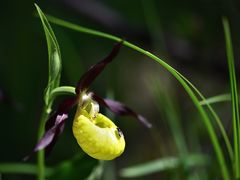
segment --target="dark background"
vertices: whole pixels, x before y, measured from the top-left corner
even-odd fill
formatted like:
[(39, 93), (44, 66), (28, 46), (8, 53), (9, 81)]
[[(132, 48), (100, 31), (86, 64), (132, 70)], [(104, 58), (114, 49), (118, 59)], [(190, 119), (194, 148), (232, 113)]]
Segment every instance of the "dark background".
[[(222, 21), (223, 16), (229, 17), (230, 22), (237, 65), (237, 71), (239, 71), (239, 37), (240, 27), (239, 23), (240, 11), (240, 1), (226, 0), (218, 0), (180, 1), (176, 0), (162, 1), (149, 1), (127, 0), (117, 1), (103, 0), (99, 1), (77, 0), (54, 0), (36, 2), (46, 14), (50, 14), (68, 21), (116, 35), (136, 44), (154, 53), (185, 75), (208, 97), (229, 91), (227, 66)], [(34, 16), (35, 10), (34, 1), (2, 1), (0, 8), (0, 100), (0, 162), (19, 162), (35, 145), (39, 119), (43, 102), (43, 94), (48, 75), (47, 50), (44, 33), (39, 18)], [(166, 96), (174, 99), (174, 107), (180, 111), (179, 117), (190, 151), (196, 152), (191, 139), (191, 131), (196, 131), (196, 136), (199, 141), (200, 151), (211, 154), (213, 150), (209, 141), (206, 130), (196, 112), (191, 101), (180, 85), (157, 63), (128, 48), (123, 47), (118, 57), (97, 80), (91, 88), (103, 96), (112, 95), (118, 100), (127, 104), (148, 118), (154, 124), (154, 130), (148, 130), (132, 118), (118, 117), (117, 122), (125, 134), (127, 144), (125, 153), (115, 161), (117, 169), (139, 163), (177, 153), (167, 120), (162, 109), (163, 104), (157, 100), (151, 89), (158, 83), (160, 89), (163, 88)], [(63, 65), (61, 85), (69, 85), (74, 86), (83, 72), (106, 55), (111, 49), (114, 43), (111, 41), (89, 35), (83, 34), (52, 25), (54, 31), (59, 43), (62, 53)], [(65, 131), (48, 159), (47, 164), (56, 164), (73, 156), (81, 151), (72, 135), (71, 128), (72, 118), (69, 118)], [(216, 105), (217, 110), (224, 118), (227, 130), (231, 132), (229, 103)], [(163, 177), (167, 177), (167, 173), (158, 173), (153, 176), (143, 178)], [(10, 175), (5, 178), (13, 179), (21, 177)], [(29, 161), (34, 162), (35, 158)]]

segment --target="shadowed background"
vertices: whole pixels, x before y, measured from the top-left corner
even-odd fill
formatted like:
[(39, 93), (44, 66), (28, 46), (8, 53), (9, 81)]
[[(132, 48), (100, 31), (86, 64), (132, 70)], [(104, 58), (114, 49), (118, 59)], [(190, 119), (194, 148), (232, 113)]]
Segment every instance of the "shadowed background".
[[(46, 2), (37, 2), (44, 12), (69, 21), (116, 35), (136, 44), (154, 53), (188, 77), (207, 97), (228, 92), (228, 76), (224, 42), (224, 38), (221, 20), (222, 16), (226, 16), (230, 19), (233, 39), (234, 49), (239, 51), (239, 38), (240, 26), (238, 22), (240, 15), (240, 2), (231, 0), (189, 1), (180, 2), (175, 0), (161, 2), (152, 0), (146, 1), (116, 1), (104, 0), (100, 1), (86, 0), (54, 0)], [(91, 88), (103, 96), (110, 96), (128, 105), (145, 116), (154, 126), (152, 130), (148, 130), (134, 119), (125, 117), (119, 117), (113, 118), (124, 133), (127, 145), (124, 154), (115, 161), (105, 165), (110, 171), (105, 171), (102, 179), (125, 179), (119, 176), (119, 170), (124, 167), (167, 156), (175, 156), (181, 153), (176, 142), (182, 141), (187, 144), (180, 149), (186, 149), (184, 154), (202, 152), (210, 155), (214, 154), (204, 127), (192, 103), (180, 85), (159, 65), (136, 52), (123, 46), (119, 55), (96, 80)], [(19, 1), (13, 2), (5, 1), (1, 3), (0, 54), (0, 143), (0, 162), (19, 162), (33, 147), (36, 141), (38, 122), (43, 102), (43, 93), (47, 82), (48, 72), (47, 49), (44, 33), (39, 18), (35, 17), (34, 1)], [(111, 49), (114, 43), (108, 40), (76, 32), (53, 25), (52, 26), (59, 43), (62, 54), (63, 65), (61, 85), (69, 85), (74, 86), (82, 74), (92, 65), (104, 57)], [(70, 117), (64, 132), (47, 161), (47, 165), (55, 165), (74, 156), (81, 156), (82, 164), (90, 163), (89, 168), (81, 169), (81, 163), (75, 166), (80, 168), (71, 171), (72, 179), (79, 177), (77, 173), (90, 171), (95, 161), (83, 154), (74, 139), (71, 132), (72, 118)], [(180, 166), (177, 170), (161, 172), (135, 179), (173, 178), (185, 179), (188, 175)], [(229, 103), (216, 104), (216, 109), (223, 118), (225, 127), (231, 132)], [(34, 176), (2, 175), (3, 179), (30, 179)], [(218, 169), (209, 167), (212, 173), (207, 178), (215, 177)], [(236, 52), (237, 71), (239, 71), (239, 56)], [(183, 139), (174, 141), (177, 132)], [(200, 172), (204, 173), (204, 168), (198, 168)], [(29, 162), (35, 162), (34, 156)], [(101, 108), (101, 112), (105, 112), (105, 108)], [(175, 113), (175, 117), (170, 116)]]

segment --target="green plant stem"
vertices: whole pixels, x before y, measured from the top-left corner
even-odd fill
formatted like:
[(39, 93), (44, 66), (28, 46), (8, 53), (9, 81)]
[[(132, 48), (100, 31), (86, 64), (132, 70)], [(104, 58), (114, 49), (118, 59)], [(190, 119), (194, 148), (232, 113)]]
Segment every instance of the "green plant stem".
[[(215, 151), (218, 160), (222, 175), (224, 179), (225, 180), (230, 180), (230, 176), (227, 167), (224, 155), (220, 145), (215, 131), (207, 114), (203, 108), (200, 104), (198, 99), (197, 97), (185, 80), (179, 75), (180, 73), (165, 62), (153, 54), (129, 42), (125, 41), (124, 40), (124, 45), (141, 53), (147, 56), (157, 62), (161, 65), (167, 70), (179, 81), (190, 97), (198, 110), (207, 129)], [(47, 16), (49, 21), (55, 24), (74, 30), (84, 33), (89, 34), (96, 36), (113, 40), (118, 42), (122, 40), (121, 38), (105, 33), (87, 28), (73, 24), (57, 18), (51, 16)]]
[[(216, 121), (217, 125), (218, 125), (225, 142), (228, 152), (230, 160), (233, 162), (234, 158), (233, 155), (233, 151), (230, 141), (224, 128), (223, 124), (222, 124), (220, 119), (216, 112), (215, 112), (208, 102), (207, 101), (206, 105), (209, 110)], [(189, 86), (191, 86), (193, 90), (197, 93), (202, 100), (206, 100), (206, 99), (200, 91), (186, 78), (181, 74), (180, 73), (176, 71), (186, 82)], [(199, 101), (200, 105), (202, 105), (201, 102), (203, 101)]]
[[(51, 108), (53, 100), (59, 95), (61, 94), (65, 94), (74, 95), (75, 93), (75, 88), (70, 86), (61, 86), (52, 90), (50, 96), (50, 102), (47, 106), (46, 104), (44, 105), (42, 114), (40, 120), (38, 132), (38, 140), (40, 140), (41, 139), (43, 135), (45, 130), (44, 129), (46, 120), (48, 119), (49, 115), (51, 112)], [(37, 152), (37, 158), (38, 176), (38, 180), (44, 180), (45, 178), (45, 155), (44, 150), (41, 150)]]
[[(38, 174), (38, 180), (44, 180), (45, 178), (45, 154), (44, 150), (41, 150), (37, 152), (37, 158)], [(38, 140), (40, 140), (41, 139), (43, 135), (45, 130), (44, 129), (45, 123), (49, 115), (51, 110), (50, 107), (50, 106), (45, 105), (43, 109), (42, 115), (40, 119), (39, 127), (38, 132)]]
[(69, 86), (61, 86), (59, 87), (58, 87), (52, 90), (50, 96), (52, 101), (54, 99), (59, 95), (73, 95), (77, 94), (75, 92), (75, 87)]

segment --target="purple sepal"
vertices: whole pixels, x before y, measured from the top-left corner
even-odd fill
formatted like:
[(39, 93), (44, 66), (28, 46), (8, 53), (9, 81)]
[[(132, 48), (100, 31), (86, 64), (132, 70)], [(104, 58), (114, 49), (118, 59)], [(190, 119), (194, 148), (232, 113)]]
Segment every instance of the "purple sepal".
[(109, 99), (104, 99), (98, 96), (94, 93), (92, 93), (92, 96), (94, 100), (108, 108), (109, 110), (118, 115), (125, 116), (132, 116), (139, 120), (142, 124), (149, 128), (153, 127), (152, 126), (152, 124), (147, 121), (147, 119), (142, 116), (143, 115), (138, 114), (130, 108), (123, 104), (117, 101), (116, 101)]
[(43, 136), (39, 141), (31, 154), (23, 158), (24, 161), (28, 160), (32, 153), (39, 151), (39, 150), (44, 149), (46, 150), (46, 154), (48, 155), (52, 149), (56, 142), (59, 136), (63, 131), (65, 124), (66, 120), (68, 117), (68, 113), (71, 108), (75, 105), (77, 104), (78, 98), (79, 97), (70, 97), (72, 98), (68, 98), (62, 101), (55, 112), (47, 121), (45, 125), (45, 132)]
[(75, 105), (77, 104), (78, 98), (76, 97), (72, 97), (70, 98), (64, 99), (60, 104), (57, 109), (53, 114), (47, 121), (45, 125), (45, 131), (47, 131), (52, 127), (53, 127), (57, 119), (57, 116), (63, 114), (68, 114), (69, 110)]
[(64, 128), (65, 122), (65, 121), (68, 117), (68, 115), (67, 114), (57, 115), (56, 120), (54, 126), (49, 129), (40, 140), (34, 149), (34, 152), (38, 151), (54, 144), (51, 143), (55, 142), (53, 140), (57, 138), (62, 132)]
[(55, 122), (55, 123), (51, 128), (46, 131), (44, 135), (39, 141), (32, 152), (27, 156), (23, 158), (23, 161), (27, 161), (31, 156), (34, 152), (36, 152), (45, 148), (46, 150), (46, 154), (49, 154), (55, 144), (57, 139), (59, 136), (63, 131), (65, 124), (65, 122), (68, 117), (68, 115), (67, 114), (63, 114), (61, 115), (57, 115)]
[(123, 41), (120, 41), (122, 42), (116, 44), (113, 48), (109, 55), (105, 58), (96, 64), (91, 67), (90, 68), (81, 78), (78, 83), (75, 90), (76, 92), (76, 94), (78, 94), (82, 91), (88, 88), (99, 74), (103, 71), (107, 64), (111, 62), (117, 55), (122, 45)]

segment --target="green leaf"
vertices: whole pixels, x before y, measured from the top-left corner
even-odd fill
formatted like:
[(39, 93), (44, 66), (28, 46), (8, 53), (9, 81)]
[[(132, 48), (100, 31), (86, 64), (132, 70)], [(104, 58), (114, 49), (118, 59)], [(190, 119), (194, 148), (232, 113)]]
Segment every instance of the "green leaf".
[(223, 25), (225, 34), (226, 48), (227, 55), (228, 65), (230, 80), (231, 91), (232, 109), (232, 115), (233, 129), (234, 149), (234, 166), (235, 164), (234, 170), (236, 179), (240, 178), (240, 116), (238, 102), (238, 95), (237, 84), (235, 68), (234, 57), (231, 39), (231, 36), (229, 24), (228, 20), (225, 18), (223, 18)]
[(182, 158), (174, 157), (167, 157), (159, 159), (154, 160), (146, 163), (124, 168), (120, 171), (120, 175), (123, 177), (131, 178), (134, 177), (138, 177), (147, 175), (158, 172), (170, 170), (175, 169), (181, 166), (185, 166), (189, 168), (192, 167), (207, 165), (210, 161), (210, 158), (206, 156), (202, 155), (190, 155), (185, 157), (187, 158), (183, 160), (180, 159)]
[[(38, 170), (37, 166), (33, 164), (19, 163), (1, 163), (0, 166), (0, 173), (7, 174), (27, 174), (36, 175), (38, 171)], [(53, 168), (46, 167), (45, 174), (46, 177), (50, 176), (54, 172)]]
[(228, 101), (231, 101), (231, 97), (230, 94), (221, 94), (219, 95), (215, 95), (217, 96), (210, 97), (201, 101), (200, 102), (201, 105), (204, 105), (216, 103)]
[(51, 27), (46, 17), (39, 7), (35, 4), (37, 11), (42, 23), (44, 29), (47, 42), (48, 52), (49, 65), (48, 84), (46, 89), (44, 98), (46, 105), (51, 105), (50, 96), (52, 90), (59, 86), (61, 73), (61, 65), (62, 67), (61, 60), (61, 55), (59, 46), (57, 40)]

